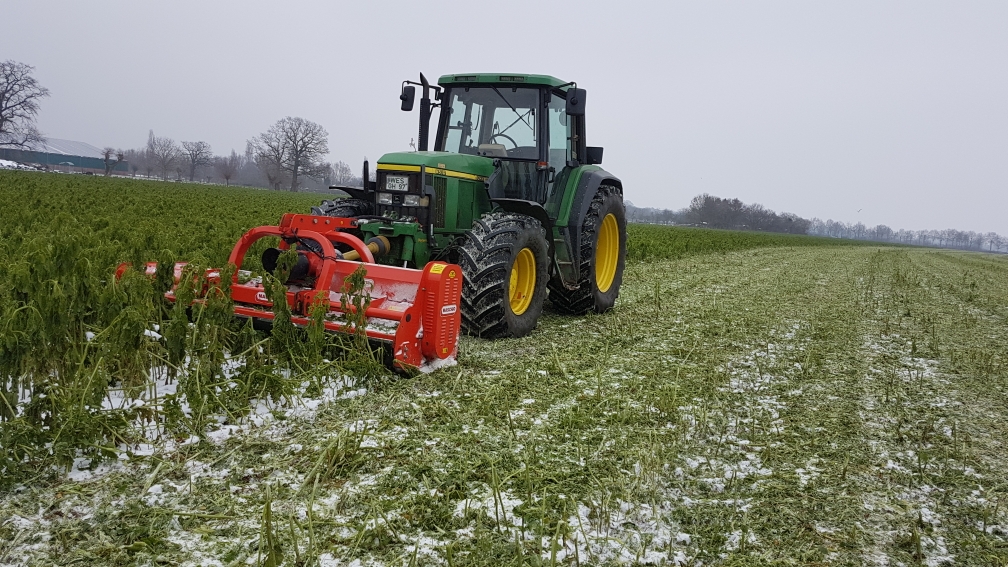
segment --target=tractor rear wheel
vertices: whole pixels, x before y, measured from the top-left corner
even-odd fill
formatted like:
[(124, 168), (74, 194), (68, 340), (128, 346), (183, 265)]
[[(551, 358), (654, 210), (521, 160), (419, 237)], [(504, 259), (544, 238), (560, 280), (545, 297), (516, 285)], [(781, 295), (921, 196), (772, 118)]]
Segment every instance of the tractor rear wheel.
[(529, 216), (504, 212), (492, 212), (482, 216), (466, 234), (466, 241), (459, 251), (459, 262), (463, 272), (462, 307), (462, 328), (468, 334), (485, 338), (520, 337), (528, 334), (536, 327), (547, 294), (546, 287), (549, 271), (548, 247), (545, 232), (540, 222)]
[(324, 216), (351, 218), (359, 216), (372, 214), (372, 207), (371, 203), (360, 199), (352, 198), (343, 198), (345, 199), (325, 200), (317, 207), (312, 207), (312, 214)]
[(621, 194), (615, 186), (602, 185), (595, 194), (581, 228), (580, 243), (579, 289), (569, 291), (556, 276), (549, 283), (551, 303), (559, 312), (575, 315), (582, 315), (592, 312), (602, 313), (612, 308), (619, 294), (624, 269), (626, 253), (626, 228), (625, 209)]

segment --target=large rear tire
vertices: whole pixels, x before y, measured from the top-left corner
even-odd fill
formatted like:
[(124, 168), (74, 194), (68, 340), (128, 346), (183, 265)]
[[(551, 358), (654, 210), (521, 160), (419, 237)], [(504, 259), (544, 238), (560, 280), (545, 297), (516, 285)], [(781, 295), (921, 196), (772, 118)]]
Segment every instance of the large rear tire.
[(317, 207), (312, 207), (311, 212), (315, 215), (336, 217), (351, 218), (372, 214), (372, 204), (364, 200), (353, 198), (343, 198), (345, 199), (325, 200)]
[(569, 291), (556, 275), (549, 283), (549, 296), (552, 304), (559, 312), (575, 315), (583, 315), (591, 312), (602, 313), (612, 308), (618, 297), (624, 271), (626, 252), (626, 226), (625, 209), (621, 193), (615, 186), (601, 185), (595, 194), (581, 228), (580, 243), (579, 289)]
[(504, 212), (492, 212), (482, 216), (466, 234), (466, 241), (459, 251), (459, 260), (463, 273), (462, 306), (462, 328), (468, 334), (484, 338), (519, 337), (527, 335), (536, 327), (547, 294), (546, 287), (549, 271), (548, 247), (545, 232), (540, 222), (529, 216)]

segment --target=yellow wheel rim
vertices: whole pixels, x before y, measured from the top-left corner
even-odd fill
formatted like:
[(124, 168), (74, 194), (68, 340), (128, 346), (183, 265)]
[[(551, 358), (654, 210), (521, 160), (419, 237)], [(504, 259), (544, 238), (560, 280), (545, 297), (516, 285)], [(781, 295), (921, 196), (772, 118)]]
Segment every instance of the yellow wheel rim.
[(512, 312), (516, 315), (521, 315), (527, 310), (531, 303), (536, 283), (536, 269), (534, 253), (528, 248), (522, 248), (516, 257), (511, 270), (509, 288), (509, 301)]
[(615, 278), (620, 250), (620, 238), (618, 224), (613, 214), (608, 214), (603, 219), (598, 237), (595, 258), (595, 270), (596, 284), (599, 291), (605, 293), (610, 289)]

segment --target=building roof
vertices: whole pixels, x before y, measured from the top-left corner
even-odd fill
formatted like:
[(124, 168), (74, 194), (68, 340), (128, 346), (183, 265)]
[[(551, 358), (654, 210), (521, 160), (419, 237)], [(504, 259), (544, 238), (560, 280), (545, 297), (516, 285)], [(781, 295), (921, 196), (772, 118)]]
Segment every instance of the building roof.
[(78, 156), (100, 158), (104, 157), (102, 150), (99, 148), (84, 142), (75, 141), (52, 138), (47, 138), (41, 143), (32, 145), (30, 149), (34, 151), (73, 156)]

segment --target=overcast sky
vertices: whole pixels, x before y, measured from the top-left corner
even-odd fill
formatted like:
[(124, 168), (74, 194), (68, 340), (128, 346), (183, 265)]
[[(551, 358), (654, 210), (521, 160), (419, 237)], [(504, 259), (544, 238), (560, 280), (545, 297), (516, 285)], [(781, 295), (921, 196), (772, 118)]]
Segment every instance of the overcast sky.
[(604, 168), (623, 179), (626, 197), (637, 205), (681, 209), (698, 192), (731, 197), (800, 215), (913, 229), (950, 227), (1008, 235), (1008, 2), (855, 2), (627, 2), (291, 2), (133, 2), (5, 0), (0, 7), (0, 58), (29, 63), (52, 96), (44, 102), (38, 124), (46, 135), (104, 146), (140, 147), (149, 131), (178, 140), (206, 140), (219, 153), (244, 150), (245, 142), (285, 115), (299, 116), (321, 123), (329, 132), (330, 159), (346, 161), (357, 172), (365, 155), (374, 162), (383, 152), (405, 150), (416, 133), (417, 114), (398, 110), (400, 81), (471, 71), (543, 73), (574, 81), (588, 90), (587, 133), (589, 144), (605, 146)]

